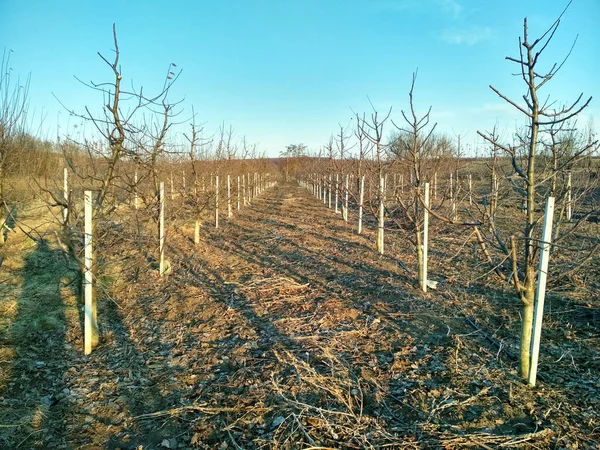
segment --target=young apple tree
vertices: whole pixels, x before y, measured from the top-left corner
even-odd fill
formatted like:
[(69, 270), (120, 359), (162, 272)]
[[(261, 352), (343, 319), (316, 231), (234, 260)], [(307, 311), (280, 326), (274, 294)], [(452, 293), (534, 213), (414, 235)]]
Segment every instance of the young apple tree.
[[(546, 70), (540, 67), (541, 59), (556, 33), (568, 5), (556, 20), (540, 37), (533, 39), (529, 36), (527, 17), (523, 23), (523, 36), (519, 38), (519, 57), (505, 57), (518, 66), (518, 73), (526, 89), (522, 102), (513, 100), (491, 85), (492, 91), (522, 114), (526, 120), (527, 126), (524, 133), (520, 133), (516, 144), (507, 144), (500, 141), (495, 134), (477, 132), (495, 147), (500, 149), (510, 158), (515, 176), (510, 179), (516, 192), (523, 197), (525, 210), (522, 220), (520, 236), (512, 236), (510, 247), (492, 222), (490, 237), (505, 256), (510, 263), (512, 271), (511, 282), (522, 304), (522, 322), (520, 342), (520, 373), (524, 380), (528, 378), (530, 367), (530, 347), (532, 335), (535, 291), (536, 289), (539, 229), (545, 196), (552, 190), (548, 186), (553, 178), (543, 173), (538, 167), (538, 161), (543, 142), (547, 135), (548, 130), (575, 117), (590, 104), (591, 97), (584, 101), (582, 93), (574, 102), (556, 109), (554, 102), (540, 100), (541, 91), (551, 79), (555, 77), (569, 56), (570, 51), (561, 63), (554, 63)], [(516, 257), (520, 251), (521, 257)]]

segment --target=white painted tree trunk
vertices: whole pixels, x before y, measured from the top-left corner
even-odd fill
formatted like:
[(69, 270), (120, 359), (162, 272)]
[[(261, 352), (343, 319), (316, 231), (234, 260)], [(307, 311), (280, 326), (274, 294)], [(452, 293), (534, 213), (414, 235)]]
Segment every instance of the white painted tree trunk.
[(84, 354), (90, 354), (98, 342), (97, 309), (93, 283), (93, 222), (92, 191), (85, 191), (84, 198), (84, 273), (83, 281), (84, 285)]
[(161, 181), (159, 191), (159, 205), (160, 209), (159, 224), (159, 273), (162, 278), (165, 272), (165, 261), (164, 257), (165, 253), (165, 197), (164, 182)]
[(358, 234), (362, 234), (362, 224), (363, 212), (364, 190), (364, 185), (365, 178), (364, 174), (361, 178), (359, 196), (359, 201), (358, 222)]
[(386, 174), (385, 173), (384, 180), (383, 199), (384, 203), (387, 203), (387, 199), (388, 181), (388, 175)]
[(531, 347), (531, 360), (528, 378), (528, 384), (534, 387), (536, 383), (542, 323), (545, 297), (546, 286), (548, 266), (552, 236), (552, 225), (554, 209), (554, 197), (549, 197), (547, 200), (544, 218), (540, 256), (537, 284), (534, 307), (533, 332)]
[(437, 199), (437, 172), (434, 173), (434, 179), (433, 194), (434, 199)]
[(186, 191), (186, 178), (185, 171), (182, 171), (182, 182), (183, 194), (181, 195), (185, 195)]

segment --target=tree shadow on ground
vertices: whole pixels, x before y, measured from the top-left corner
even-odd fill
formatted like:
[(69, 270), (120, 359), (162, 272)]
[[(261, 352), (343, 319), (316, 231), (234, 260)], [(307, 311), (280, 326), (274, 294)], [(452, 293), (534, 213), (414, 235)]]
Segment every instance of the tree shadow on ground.
[(8, 344), (4, 349), (13, 356), (1, 361), (3, 376), (7, 382), (2, 393), (0, 421), (3, 425), (0, 435), (0, 444), (6, 448), (43, 448), (65, 445), (67, 434), (65, 416), (70, 407), (63, 391), (65, 387), (64, 376), (68, 351), (65, 345), (65, 306), (61, 290), (61, 281), (68, 273), (61, 250), (52, 250), (46, 241), (42, 239), (37, 241), (34, 249), (27, 254), (19, 275), (22, 280), (21, 292), (15, 306), (16, 310), (8, 333), (1, 339)]

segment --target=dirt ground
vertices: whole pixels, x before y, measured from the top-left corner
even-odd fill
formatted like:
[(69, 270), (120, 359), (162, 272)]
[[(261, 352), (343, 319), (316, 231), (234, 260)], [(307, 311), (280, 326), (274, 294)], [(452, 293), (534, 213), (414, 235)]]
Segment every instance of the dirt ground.
[(600, 301), (596, 290), (578, 302), (550, 294), (538, 386), (532, 390), (519, 379), (515, 360), (519, 329), (518, 304), (509, 289), (480, 282), (465, 286), (460, 280), (486, 268), (469, 269), (470, 258), (447, 260), (458, 251), (476, 259), (476, 245), (453, 242), (432, 229), (432, 277), (441, 281), (439, 290), (423, 294), (417, 290), (410, 250), (399, 234), (386, 236), (387, 256), (377, 255), (372, 225), (357, 236), (353, 211), (348, 224), (302, 188), (291, 183), (268, 190), (216, 230), (205, 223), (201, 245), (193, 246), (193, 224), (177, 221), (169, 228), (167, 250), (171, 273), (158, 278), (154, 258), (128, 245), (129, 227), (115, 226), (110, 251), (104, 258), (103, 284), (111, 287), (99, 294), (100, 344), (90, 356), (82, 355), (81, 308), (77, 303), (68, 262), (52, 245), (36, 245), (24, 235), (9, 236), (0, 276), (0, 448), (147, 449), (267, 449), (520, 448), (595, 449), (600, 441)]

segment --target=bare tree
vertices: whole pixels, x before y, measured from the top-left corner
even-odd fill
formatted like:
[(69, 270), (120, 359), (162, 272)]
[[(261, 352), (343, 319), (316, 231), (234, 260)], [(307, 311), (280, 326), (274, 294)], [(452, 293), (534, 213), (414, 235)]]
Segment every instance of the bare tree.
[[(519, 135), (522, 145), (511, 145), (500, 142), (496, 136), (487, 133), (477, 132), (485, 139), (509, 155), (516, 178), (512, 178), (516, 191), (521, 193), (525, 201), (525, 214), (521, 239), (522, 258), (518, 259), (517, 237), (512, 236), (510, 248), (497, 231), (491, 233), (496, 240), (496, 243), (510, 261), (512, 268), (512, 284), (522, 303), (522, 318), (520, 362), (520, 372), (523, 379), (528, 377), (530, 366), (530, 347), (532, 332), (534, 303), (537, 275), (537, 261), (538, 251), (536, 234), (540, 217), (539, 202), (543, 200), (540, 195), (543, 186), (548, 180), (547, 176), (538, 178), (539, 171), (536, 166), (543, 131), (556, 126), (573, 118), (589, 105), (592, 97), (582, 102), (583, 93), (570, 105), (556, 109), (553, 103), (541, 102), (538, 96), (542, 87), (556, 75), (568, 58), (571, 50), (560, 64), (555, 63), (545, 73), (539, 67), (540, 59), (555, 35), (570, 2), (554, 23), (538, 38), (530, 41), (527, 18), (523, 21), (523, 36), (519, 40), (519, 57), (506, 57), (506, 59), (517, 64), (520, 76), (526, 86), (526, 93), (523, 97), (524, 104), (519, 104), (491, 86), (492, 91), (524, 115), (528, 124), (525, 135)], [(521, 180), (526, 188), (522, 189), (517, 180)], [(523, 158), (519, 156), (520, 148), (524, 150)]]
[(0, 65), (0, 244), (5, 243), (5, 231), (8, 231), (7, 220), (4, 211), (9, 209), (5, 201), (5, 179), (6, 175), (5, 166), (11, 142), (21, 130), (23, 126), (27, 112), (30, 78), (29, 74), (22, 84), (19, 77), (15, 81), (12, 77), (12, 69), (10, 66), (10, 54), (12, 50), (6, 51), (5, 48)]

